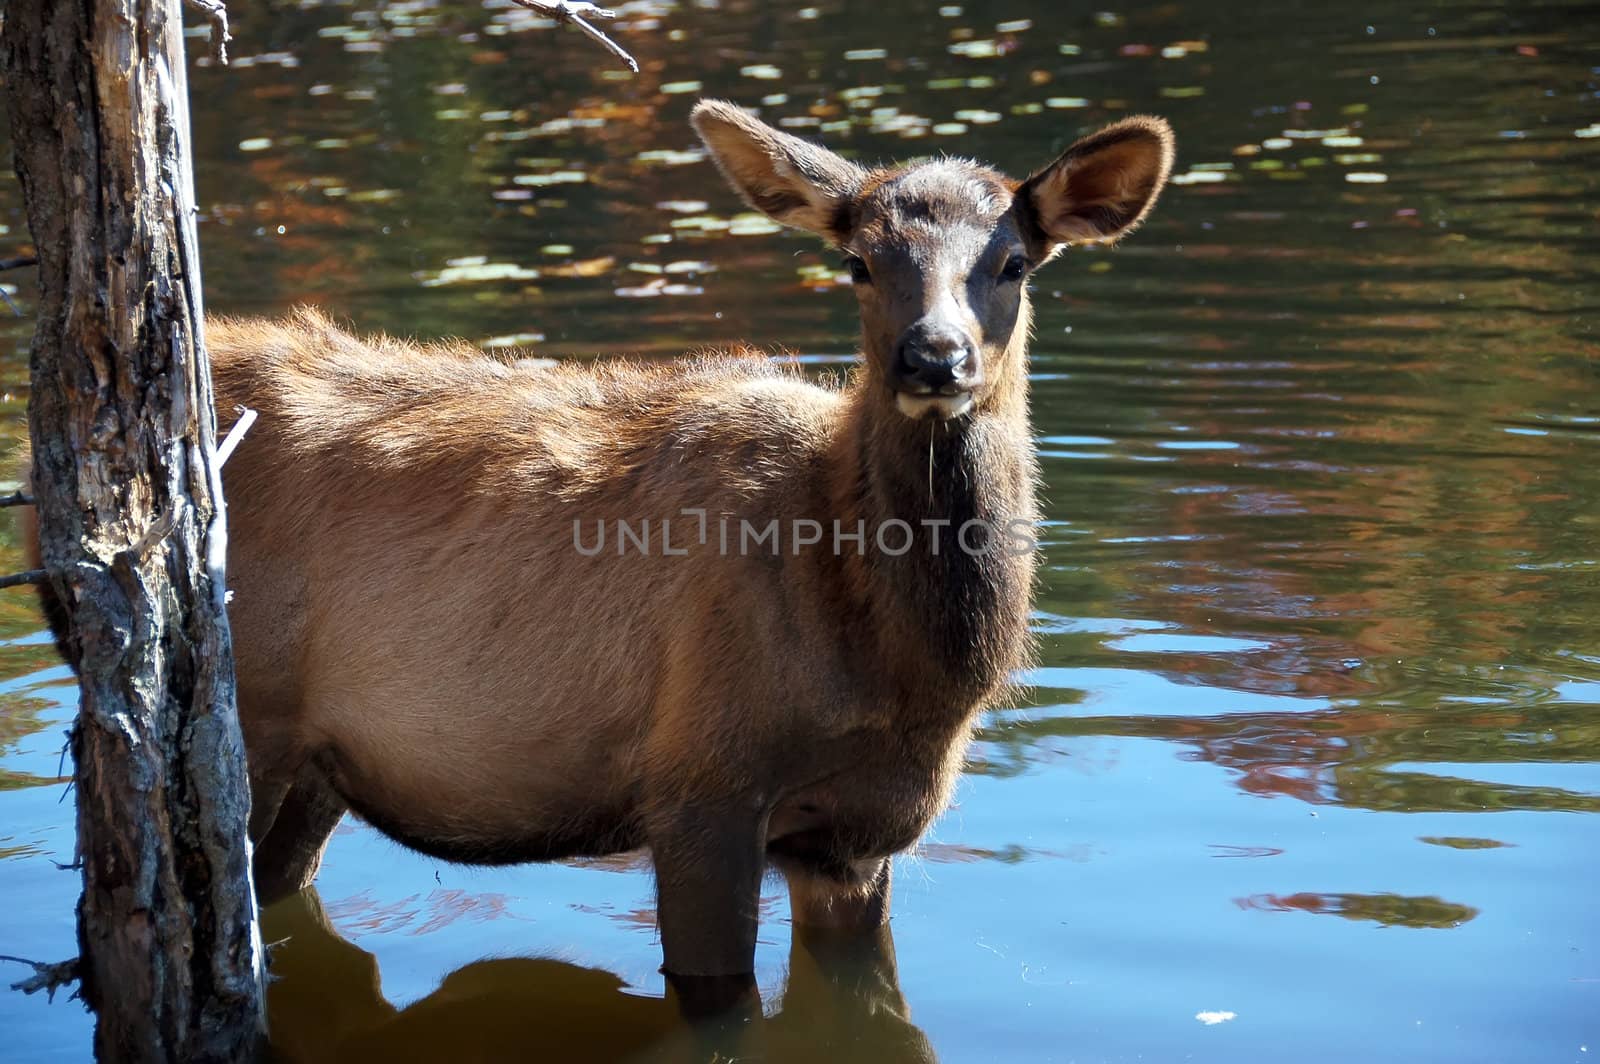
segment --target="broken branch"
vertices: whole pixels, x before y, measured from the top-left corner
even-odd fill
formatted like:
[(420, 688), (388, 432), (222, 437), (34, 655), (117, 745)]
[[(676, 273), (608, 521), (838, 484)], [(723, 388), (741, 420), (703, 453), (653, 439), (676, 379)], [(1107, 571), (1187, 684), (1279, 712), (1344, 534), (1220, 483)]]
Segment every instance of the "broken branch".
[(580, 0), (513, 0), (517, 5), (536, 11), (559, 22), (572, 24), (603, 46), (635, 73), (639, 71), (638, 63), (629, 53), (609, 37), (589, 23), (585, 18), (614, 19), (617, 12)]
[(239, 416), (225, 438), (217, 448), (215, 458), (216, 467), (220, 469), (224, 465), (257, 418), (257, 412), (249, 408), (239, 406), (235, 408)]
[(213, 56), (221, 65), (228, 65), (227, 45), (232, 39), (229, 29), (227, 9), (222, 0), (185, 0), (188, 4), (201, 12), (210, 24), (211, 32), (210, 36)]
[(50, 964), (31, 961), (23, 958), (7, 955), (0, 955), (0, 961), (10, 961), (31, 966), (35, 971), (34, 975), (13, 984), (11, 988), (29, 995), (43, 989), (52, 1003), (54, 993), (62, 987), (79, 980), (79, 958), (74, 958), (67, 961)]
[(44, 582), (48, 576), (47, 570), (41, 568), (8, 575), (0, 576), (0, 588), (6, 588)]

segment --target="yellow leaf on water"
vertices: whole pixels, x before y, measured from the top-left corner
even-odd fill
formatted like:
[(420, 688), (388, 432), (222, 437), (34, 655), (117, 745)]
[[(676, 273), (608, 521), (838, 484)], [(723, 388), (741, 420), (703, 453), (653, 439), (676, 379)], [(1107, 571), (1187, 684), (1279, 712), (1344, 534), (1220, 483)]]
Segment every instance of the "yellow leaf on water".
[(617, 262), (613, 256), (602, 256), (602, 257), (543, 267), (542, 272), (547, 277), (577, 277), (581, 278), (601, 276), (611, 271)]

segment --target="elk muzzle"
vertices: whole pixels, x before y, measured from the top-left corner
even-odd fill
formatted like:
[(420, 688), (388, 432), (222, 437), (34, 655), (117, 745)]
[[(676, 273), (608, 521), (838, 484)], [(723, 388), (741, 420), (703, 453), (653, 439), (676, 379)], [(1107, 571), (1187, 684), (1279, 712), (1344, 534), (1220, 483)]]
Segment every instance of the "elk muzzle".
[(981, 379), (981, 359), (978, 346), (964, 331), (946, 322), (924, 319), (907, 329), (896, 345), (889, 375), (896, 397), (896, 406), (906, 416), (916, 419), (950, 419), (965, 413), (973, 405), (973, 394)]

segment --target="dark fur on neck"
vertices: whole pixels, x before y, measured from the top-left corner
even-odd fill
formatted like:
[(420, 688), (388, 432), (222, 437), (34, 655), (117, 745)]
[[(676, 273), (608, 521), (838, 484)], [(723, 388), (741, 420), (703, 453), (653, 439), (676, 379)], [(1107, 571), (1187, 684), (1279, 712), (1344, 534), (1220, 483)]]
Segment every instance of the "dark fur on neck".
[[(969, 715), (999, 699), (1028, 657), (1027, 621), (1035, 564), (1034, 555), (1006, 537), (1007, 526), (1034, 535), (1036, 465), (1026, 417), (1025, 381), (1018, 356), (1009, 367), (1018, 378), (1012, 387), (999, 389), (979, 411), (951, 421), (913, 421), (896, 411), (889, 391), (866, 374), (856, 381), (852, 408), (840, 437), (833, 512), (850, 524), (863, 519), (868, 532), (866, 556), (842, 558), (856, 606), (846, 614), (858, 620), (857, 646), (872, 653), (897, 692), (944, 714)], [(897, 556), (879, 549), (875, 531), (891, 520), (904, 521), (916, 533), (910, 550)], [(963, 524), (978, 519), (999, 532), (986, 554), (963, 549), (958, 538)], [(966, 542), (979, 548), (986, 535), (975, 528)], [(934, 530), (922, 522), (940, 522), (936, 554)], [(890, 544), (897, 547), (904, 534), (895, 533)]]

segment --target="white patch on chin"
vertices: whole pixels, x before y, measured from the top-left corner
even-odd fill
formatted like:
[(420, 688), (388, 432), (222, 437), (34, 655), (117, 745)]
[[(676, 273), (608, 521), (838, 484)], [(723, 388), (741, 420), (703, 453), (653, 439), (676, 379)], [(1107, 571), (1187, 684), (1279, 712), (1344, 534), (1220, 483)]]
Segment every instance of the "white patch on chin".
[(932, 395), (920, 396), (897, 392), (895, 403), (902, 414), (915, 420), (948, 420), (965, 414), (972, 406), (974, 401), (970, 392), (952, 396)]

